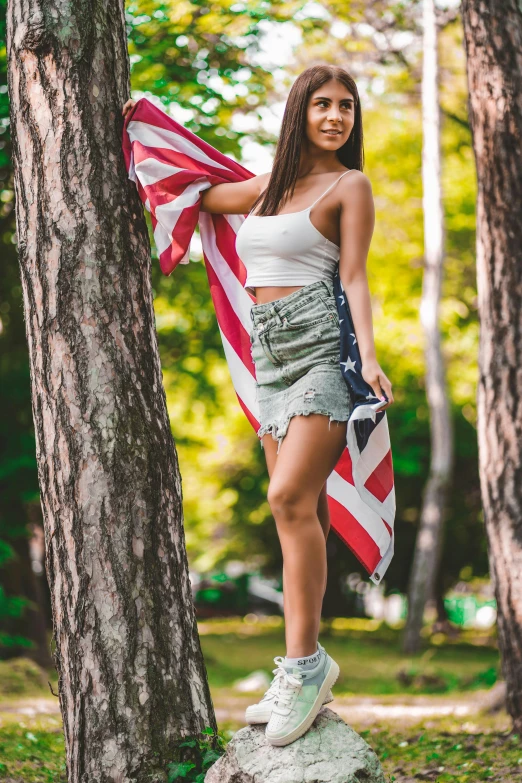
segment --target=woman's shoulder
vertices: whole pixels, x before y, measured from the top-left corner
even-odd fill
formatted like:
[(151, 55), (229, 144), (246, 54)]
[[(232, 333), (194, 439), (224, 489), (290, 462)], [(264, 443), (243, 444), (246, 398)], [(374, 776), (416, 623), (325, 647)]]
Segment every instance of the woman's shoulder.
[(370, 179), (366, 174), (361, 171), (357, 169), (346, 169), (346, 173), (350, 172), (350, 175), (347, 177), (343, 177), (341, 181), (345, 183), (349, 181), (354, 182), (365, 182), (369, 185), (371, 185)]
[(271, 172), (261, 174), (257, 175), (250, 180), (255, 183), (259, 188), (260, 191), (265, 189), (268, 184), (271, 174)]
[(358, 169), (352, 169), (350, 174), (342, 177), (339, 183), (339, 195), (343, 201), (345, 198), (362, 197), (367, 196), (372, 194), (372, 189), (371, 182), (368, 176)]

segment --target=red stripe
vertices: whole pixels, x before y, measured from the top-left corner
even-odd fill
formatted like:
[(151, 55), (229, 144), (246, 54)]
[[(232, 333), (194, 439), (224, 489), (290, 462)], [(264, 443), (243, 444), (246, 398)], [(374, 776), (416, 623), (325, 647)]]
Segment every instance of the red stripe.
[(188, 140), (197, 147), (208, 157), (210, 166), (212, 161), (217, 162), (226, 167), (221, 171), (225, 179), (227, 174), (236, 174), (241, 181), (256, 176), (240, 164), (224, 155), (202, 139), (186, 129), (172, 118), (145, 98), (138, 100), (130, 112), (126, 115), (124, 129), (130, 121), (142, 122), (171, 131)]
[(252, 359), (250, 348), (250, 335), (244, 328), (229, 300), (217, 275), (205, 253), (204, 257), (211, 294), (219, 325), (231, 346), (251, 374), (255, 379), (255, 366)]
[(165, 275), (170, 275), (174, 269), (184, 256), (190, 243), (198, 218), (199, 213), (198, 206), (195, 206), (184, 209), (178, 218), (173, 234), (173, 239), (171, 243), (159, 256), (161, 268)]
[(236, 234), (229, 222), (224, 216), (216, 214), (212, 215), (216, 238), (216, 244), (221, 254), (232, 271), (243, 287), (246, 280), (247, 274), (246, 267), (239, 257), (236, 250)]
[[(348, 447), (346, 446), (339, 459), (335, 467), (335, 471), (348, 483), (354, 486), (354, 483), (352, 471), (352, 462)], [(351, 426), (350, 424), (347, 426)]]
[(135, 168), (144, 161), (153, 160), (182, 170), (168, 175), (168, 178), (173, 177), (184, 179), (186, 184), (193, 182), (195, 174), (202, 178), (207, 177), (216, 184), (225, 181), (236, 182), (245, 180), (232, 172), (213, 166), (211, 161), (203, 163), (195, 160), (185, 153), (166, 147), (152, 147), (134, 139), (132, 146)]
[(329, 495), (327, 495), (328, 505), (332, 527), (336, 533), (344, 542), (371, 575), (381, 560), (381, 554), (375, 542), (364, 528), (350, 512), (347, 508)]
[(257, 433), (260, 427), (260, 422), (256, 418), (251, 412), (241, 398), (236, 394), (238, 401), (246, 416), (252, 426)]
[(373, 494), (382, 504), (393, 488), (393, 470), (391, 448), (376, 468), (369, 476), (364, 485), (367, 490)]

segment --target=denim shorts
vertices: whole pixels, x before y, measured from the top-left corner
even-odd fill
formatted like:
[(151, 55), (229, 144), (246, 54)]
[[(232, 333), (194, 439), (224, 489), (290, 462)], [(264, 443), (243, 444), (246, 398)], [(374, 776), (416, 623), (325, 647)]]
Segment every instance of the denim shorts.
[(266, 303), (253, 305), (250, 312), (253, 327), (250, 335), (251, 351), (256, 373), (256, 398), (259, 408), (260, 428), (257, 433), (263, 448), (261, 437), (269, 431), (278, 443), (277, 453), (286, 434), (292, 416), (316, 413), (328, 416), (330, 421), (348, 421), (353, 408), (349, 392), (340, 368), (340, 328), (332, 281), (322, 280), (308, 284), (286, 296)]

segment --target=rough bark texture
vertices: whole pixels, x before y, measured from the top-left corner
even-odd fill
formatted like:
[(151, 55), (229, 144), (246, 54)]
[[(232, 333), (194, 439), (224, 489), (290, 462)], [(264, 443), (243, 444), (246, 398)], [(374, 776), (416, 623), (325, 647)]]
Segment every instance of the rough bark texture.
[(71, 783), (135, 782), (162, 780), (176, 740), (215, 722), (196, 626), (184, 543), (181, 482), (176, 452), (170, 430), (157, 345), (150, 278), (150, 250), (142, 206), (134, 186), (127, 178), (121, 147), (123, 120), (120, 109), (130, 93), (123, 1), (83, 3), (11, 0), (8, 9), (8, 55), (18, 244), (32, 379), (32, 398), (40, 488), (46, 536), (46, 567), (51, 591), (60, 699), (66, 742), (68, 776)]
[(431, 450), (429, 475), (424, 493), (414, 557), (408, 591), (408, 615), (403, 640), (403, 650), (409, 654), (418, 651), (421, 645), (421, 631), (426, 603), (435, 596), (436, 579), (442, 550), (445, 506), (453, 463), (453, 436), (439, 326), (439, 308), (444, 259), (444, 228), (441, 189), (440, 121), (438, 78), (437, 33), (434, 0), (425, 0), (423, 18), (424, 22), (422, 100), (423, 116), (423, 160), (424, 268), (421, 315), (425, 339), (426, 375), (426, 390), (430, 413)]
[(384, 774), (378, 758), (371, 747), (333, 711), (323, 707), (311, 727), (301, 738), (284, 747), (272, 747), (265, 738), (265, 725), (248, 726), (237, 732), (227, 746), (226, 753), (207, 772), (204, 783), (363, 783), (385, 783)]
[(516, 0), (492, 2), (464, 0), (462, 7), (470, 98), (469, 107), (478, 182), (477, 220), (477, 274), (480, 326), (478, 405), (479, 465), (490, 566), (498, 609), (498, 633), (503, 672), (507, 687), (507, 708), (513, 719), (515, 732), (522, 732), (522, 407), (520, 400), (522, 384), (522, 8)]

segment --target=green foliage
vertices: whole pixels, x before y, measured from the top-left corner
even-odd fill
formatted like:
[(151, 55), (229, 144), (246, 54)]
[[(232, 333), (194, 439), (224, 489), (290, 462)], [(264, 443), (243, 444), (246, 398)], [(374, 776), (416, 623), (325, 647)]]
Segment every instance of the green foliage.
[(7, 597), (2, 587), (0, 585), (0, 617), (21, 617), (25, 607), (29, 603), (27, 599), (19, 597)]
[[(451, 643), (440, 635), (424, 639), (425, 650), (414, 656), (404, 654), (401, 648), (402, 630), (388, 627), (384, 623), (366, 622), (367, 630), (358, 629), (360, 622), (339, 618), (338, 622), (332, 622), (328, 635), (323, 621), (318, 637), (339, 665), (341, 672), (335, 688), (338, 695), (352, 695), (356, 694), (378, 696), (394, 695), (465, 694), (494, 684), (500, 675), (500, 659), (494, 638), (477, 638), (477, 631), (462, 631), (458, 639)], [(217, 699), (226, 699), (235, 682), (256, 670), (264, 670), (270, 677), (273, 666), (272, 661), (274, 654), (284, 654), (285, 644), (283, 619), (279, 617), (269, 617), (254, 623), (244, 618), (227, 618), (199, 623), (199, 631), (206, 667), (215, 705)]]
[(186, 0), (182, 3), (168, 4), (161, 0), (139, 0), (126, 3), (126, 18), (133, 93), (152, 93), (167, 107), (171, 103), (183, 125), (225, 153), (240, 157), (241, 139), (252, 134), (232, 129), (233, 116), (238, 113), (257, 114), (258, 109), (268, 102), (273, 85), (271, 70), (249, 65), (249, 58), (258, 50), (263, 34), (262, 23), (268, 20), (284, 22), (291, 18), (290, 8), (279, 0), (271, 3), (269, 8), (256, 0), (249, 0), (239, 3), (235, 0), (218, 0), (206, 6), (196, 0)]
[[(243, 144), (250, 139), (271, 147), (276, 137), (257, 123), (273, 101), (283, 99), (294, 74), (308, 62), (322, 60), (349, 65), (375, 45), (368, 39), (332, 31), (332, 24), (362, 22), (365, 6), (333, 0), (323, 17), (308, 16), (303, 2), (263, 4), (253, 0), (218, 0), (209, 6), (193, 0), (172, 5), (160, 0), (128, 0), (125, 10), (133, 97), (149, 94), (160, 100), (185, 126), (229, 156), (241, 159)], [(233, 557), (270, 573), (280, 573), (281, 555), (275, 527), (266, 498), (268, 478), (263, 452), (235, 396), (224, 356), (204, 266), (196, 256), (166, 279), (160, 272), (153, 244), (156, 323), (170, 417), (182, 473), (186, 540), (191, 567), (202, 572), (221, 567)], [(423, 229), (421, 167), (422, 136), (419, 86), (421, 51), (412, 53), (411, 67), (390, 55), (364, 67), (368, 87), (363, 106), (367, 172), (372, 184), (378, 217), (368, 264), (378, 358), (392, 381), (396, 403), (388, 412), (396, 485), (396, 552), (386, 576), (386, 589), (406, 589), (430, 454), (428, 411), (424, 386), (424, 349), (419, 310), (422, 282)], [(444, 210), (447, 230), (441, 325), (455, 435), (457, 481), (449, 493), (441, 590), (447, 588), (467, 566), (476, 574), (488, 574), (488, 558), (480, 505), (476, 427), (476, 395), (478, 324), (474, 250), (476, 181), (466, 105), (467, 89), (461, 24), (459, 20), (441, 31), (440, 44)], [(5, 0), (0, 0), (0, 249), (4, 263), (0, 291), (0, 542), (23, 533), (27, 521), (23, 505), (39, 502), (21, 285), (16, 255), (5, 37)], [(303, 36), (294, 62), (282, 73), (269, 66), (250, 63), (264, 41), (268, 23), (300, 27)], [(395, 30), (409, 29), (415, 4), (379, 2), (378, 9), (393, 13)], [(362, 567), (344, 545), (337, 545), (330, 571), (338, 577)], [(241, 127), (234, 124), (235, 115), (243, 115)]]
[[(22, 304), (22, 292), (15, 242), (14, 187), (12, 165), (12, 149), (9, 128), (9, 105), (7, 87), (6, 30), (6, 0), (0, 0), (0, 255), (2, 259), (2, 274), (0, 278), (0, 534), (0, 569), (4, 568), (12, 559), (14, 554), (11, 544), (18, 537), (27, 535), (27, 504), (36, 503), (39, 507), (39, 499), (35, 453), (36, 450), (30, 396), (30, 379)], [(20, 617), (28, 603), (26, 599), (9, 595), (0, 587), (0, 629), (5, 618)], [(17, 634), (0, 631), (0, 648), (33, 647), (31, 642)], [(0, 570), (0, 585), (4, 580)]]
[(177, 749), (180, 755), (189, 760), (177, 760), (167, 765), (168, 783), (174, 783), (178, 781), (189, 781), (193, 783), (203, 783), (207, 771), (219, 758), (225, 751), (226, 740), (222, 735), (214, 733), (212, 727), (205, 727), (200, 737), (185, 739), (178, 744)]
[(475, 720), (466, 732), (456, 721), (442, 723), (433, 728), (421, 725), (407, 729), (399, 726), (391, 727), (376, 727), (359, 731), (360, 735), (373, 747), (381, 762), (388, 782), (403, 780), (429, 780), (435, 783), (474, 783), (487, 780), (496, 783), (505, 783), (518, 780), (522, 763), (519, 735), (508, 731), (491, 730), (480, 718)]
[(41, 726), (28, 728), (19, 724), (4, 724), (0, 730), (0, 780), (11, 779), (21, 780), (25, 783), (66, 783), (64, 737), (57, 719), (52, 721), (48, 720)]
[(0, 662), (0, 697), (10, 699), (14, 697), (24, 698), (49, 696), (49, 679), (56, 687), (57, 675), (54, 670), (49, 677), (46, 671), (29, 658), (19, 657)]
[[(10, 560), (12, 559), (14, 553), (12, 547), (5, 541), (0, 540), (0, 567)], [(0, 607), (1, 605), (1, 598), (0, 600)], [(0, 609), (0, 615), (1, 613), (1, 607)]]
[[(387, 725), (381, 723), (370, 728), (353, 724), (354, 728), (375, 751), (382, 764), (387, 783), (402, 780), (430, 780), (436, 783), (475, 783), (482, 781), (505, 783), (518, 780), (522, 763), (520, 735), (492, 724), (492, 719), (477, 714), (470, 723), (450, 718), (405, 727), (394, 721)], [(56, 719), (40, 719), (30, 722), (26, 717), (22, 723), (2, 723), (0, 730), (0, 779), (22, 780), (26, 783), (65, 783), (64, 738)], [(198, 777), (178, 776), (173, 781), (196, 781)]]

